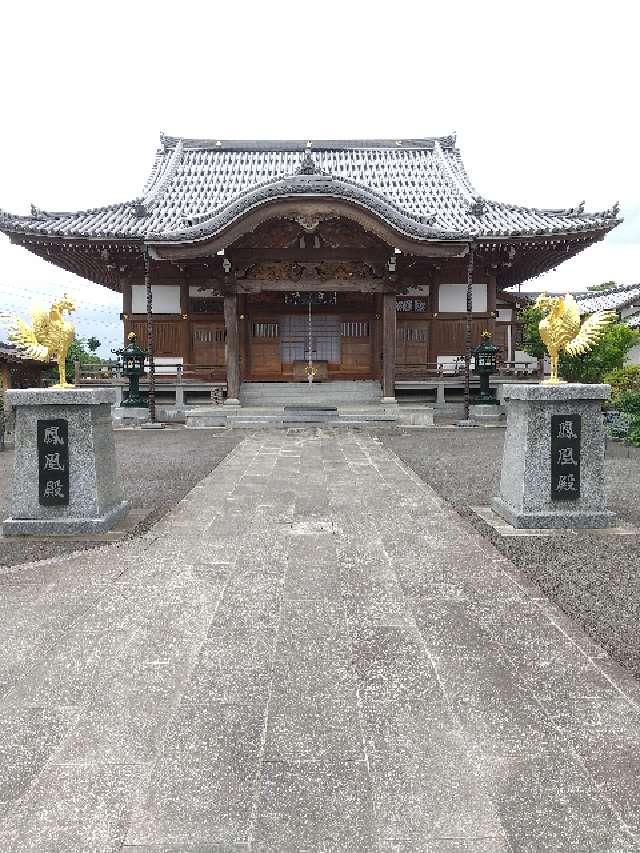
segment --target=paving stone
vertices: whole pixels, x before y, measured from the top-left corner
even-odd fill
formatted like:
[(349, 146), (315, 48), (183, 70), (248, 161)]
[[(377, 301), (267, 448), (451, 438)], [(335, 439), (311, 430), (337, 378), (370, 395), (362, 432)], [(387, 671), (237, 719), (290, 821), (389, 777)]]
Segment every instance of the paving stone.
[(639, 850), (640, 692), (562, 613), (544, 603), (536, 589), (514, 581), (513, 567), (378, 441), (362, 432), (248, 433), (241, 445), (155, 528), (134, 540), (61, 559), (0, 573), (0, 778), (0, 850), (129, 850), (147, 853), (225, 853), (242, 850), (266, 853), (561, 853), (628, 853)]
[(55, 756), (54, 763), (68, 765), (115, 764), (140, 764), (155, 761), (160, 751), (165, 730), (175, 710), (171, 702), (161, 703), (146, 691), (140, 696), (135, 696), (131, 699), (100, 699), (81, 714), (76, 724), (61, 744), (61, 748)]
[(145, 769), (140, 766), (115, 766), (93, 765), (80, 767), (49, 766), (17, 805), (0, 831), (0, 844), (6, 853), (77, 853), (85, 850), (100, 853), (113, 853), (120, 849), (125, 834), (129, 813)]
[(72, 708), (28, 708), (6, 708), (0, 711), (0, 815), (5, 814), (12, 805), (25, 795), (46, 764), (59, 749), (69, 731), (75, 726), (78, 715)]
[(183, 694), (184, 703), (193, 705), (204, 705), (221, 701), (243, 703), (267, 699), (274, 665), (275, 647), (275, 625), (257, 626), (253, 630), (229, 632), (224, 628), (217, 628), (202, 645)]
[(248, 841), (252, 818), (252, 810), (258, 766), (257, 757), (235, 753), (233, 744), (227, 743), (224, 749), (194, 761), (192, 756), (175, 754), (157, 764), (149, 784), (145, 788), (141, 802), (133, 809), (125, 841), (126, 845), (179, 845), (216, 842), (230, 845)]
[(263, 853), (300, 853), (304, 851), (348, 851), (352, 853), (369, 853), (376, 849), (367, 766), (362, 762), (341, 763), (308, 761), (302, 763), (266, 762), (262, 770), (262, 782), (256, 822), (253, 850)]

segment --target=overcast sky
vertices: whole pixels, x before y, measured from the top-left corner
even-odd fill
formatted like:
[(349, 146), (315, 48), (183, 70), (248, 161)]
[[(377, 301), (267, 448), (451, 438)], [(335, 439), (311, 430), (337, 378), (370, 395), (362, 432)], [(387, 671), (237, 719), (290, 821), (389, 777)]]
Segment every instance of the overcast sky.
[[(45, 209), (74, 210), (133, 198), (139, 193), (151, 167), (160, 131), (175, 135), (221, 138), (409, 138), (457, 132), (463, 159), (478, 192), (488, 198), (540, 207), (570, 207), (585, 198), (587, 210), (602, 210), (618, 199), (626, 222), (604, 241), (530, 284), (531, 288), (574, 289), (610, 279), (626, 284), (640, 280), (640, 156), (637, 51), (638, 15), (631, 0), (506, 2), (342, 2), (156, 2), (58, 2), (5, 3), (2, 14), (2, 84), (0, 151), (0, 208), (26, 214), (32, 202)], [(119, 342), (119, 298), (96, 284), (84, 282), (0, 238), (0, 309), (20, 311), (66, 288), (84, 304), (77, 323), (81, 335), (95, 333), (111, 346)]]

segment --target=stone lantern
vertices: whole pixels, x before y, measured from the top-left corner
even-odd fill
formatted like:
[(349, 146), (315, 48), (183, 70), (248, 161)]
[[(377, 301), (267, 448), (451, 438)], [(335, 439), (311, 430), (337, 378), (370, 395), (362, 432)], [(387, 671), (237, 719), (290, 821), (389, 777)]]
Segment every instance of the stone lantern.
[(480, 378), (480, 394), (475, 403), (481, 405), (496, 405), (498, 401), (490, 389), (489, 384), (489, 377), (493, 374), (497, 372), (497, 354), (500, 350), (492, 342), (491, 334), (488, 330), (482, 331), (482, 344), (473, 350), (474, 360), (474, 371)]
[(128, 336), (128, 345), (122, 349), (113, 349), (112, 351), (120, 361), (123, 375), (127, 377), (129, 381), (128, 398), (121, 403), (122, 408), (142, 408), (146, 406), (145, 402), (140, 395), (140, 377), (144, 371), (144, 362), (149, 354), (137, 345), (135, 332), (131, 332)]

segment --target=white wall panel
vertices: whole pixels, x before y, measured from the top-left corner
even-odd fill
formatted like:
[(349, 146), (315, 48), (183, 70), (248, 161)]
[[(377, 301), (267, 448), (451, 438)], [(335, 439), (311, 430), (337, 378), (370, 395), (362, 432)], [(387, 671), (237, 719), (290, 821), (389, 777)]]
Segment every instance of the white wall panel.
[[(180, 289), (179, 285), (152, 285), (152, 307), (153, 313), (176, 314), (180, 313)], [(146, 289), (144, 285), (132, 285), (132, 313), (146, 313), (147, 308), (146, 303)]]
[[(466, 312), (466, 292), (467, 288), (466, 284), (441, 284), (439, 288), (439, 312)], [(483, 313), (487, 311), (487, 283), (474, 283), (472, 286), (472, 308), (473, 312)]]

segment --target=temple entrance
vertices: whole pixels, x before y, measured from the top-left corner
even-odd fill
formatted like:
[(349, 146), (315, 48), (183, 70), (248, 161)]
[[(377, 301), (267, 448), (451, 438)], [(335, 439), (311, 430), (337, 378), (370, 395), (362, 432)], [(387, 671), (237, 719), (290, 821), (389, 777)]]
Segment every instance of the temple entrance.
[[(308, 381), (310, 374), (313, 382), (354, 378), (378, 378), (374, 368), (374, 339), (377, 320), (373, 312), (339, 310), (344, 306), (308, 303), (287, 306), (288, 310), (282, 312), (282, 300), (279, 313), (266, 313), (258, 304), (249, 312), (247, 332), (248, 370), (245, 378), (249, 381)], [(373, 310), (373, 299), (368, 299), (370, 305)]]

